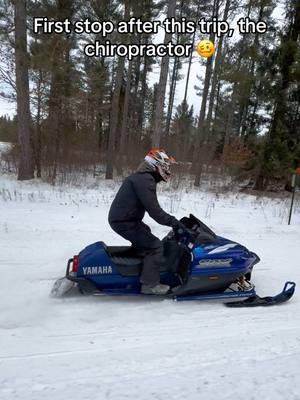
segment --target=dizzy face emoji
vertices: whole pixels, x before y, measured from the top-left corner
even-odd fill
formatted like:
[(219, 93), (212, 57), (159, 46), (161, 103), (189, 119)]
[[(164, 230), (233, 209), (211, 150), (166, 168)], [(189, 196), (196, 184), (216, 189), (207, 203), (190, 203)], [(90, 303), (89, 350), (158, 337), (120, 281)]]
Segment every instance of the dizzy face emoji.
[(207, 40), (201, 40), (201, 41), (197, 43), (196, 48), (197, 53), (202, 57), (207, 58), (211, 57), (214, 53), (215, 50), (214, 45), (211, 41)]

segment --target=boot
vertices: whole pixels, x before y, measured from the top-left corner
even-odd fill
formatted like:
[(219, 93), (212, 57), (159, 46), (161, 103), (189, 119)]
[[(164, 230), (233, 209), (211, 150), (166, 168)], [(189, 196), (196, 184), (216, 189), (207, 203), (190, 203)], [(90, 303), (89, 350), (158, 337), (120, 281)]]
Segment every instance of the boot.
[(141, 288), (141, 293), (146, 294), (159, 295), (163, 295), (167, 294), (170, 289), (170, 286), (162, 284), (161, 285), (160, 283), (153, 286), (143, 284)]

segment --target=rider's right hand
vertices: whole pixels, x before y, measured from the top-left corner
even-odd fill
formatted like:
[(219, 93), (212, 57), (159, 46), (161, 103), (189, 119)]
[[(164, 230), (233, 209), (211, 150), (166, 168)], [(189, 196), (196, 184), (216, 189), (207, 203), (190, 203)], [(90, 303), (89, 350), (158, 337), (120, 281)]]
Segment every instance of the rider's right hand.
[(182, 222), (177, 220), (173, 225), (172, 227), (175, 233), (181, 235), (184, 233), (188, 233), (188, 231), (186, 227)]

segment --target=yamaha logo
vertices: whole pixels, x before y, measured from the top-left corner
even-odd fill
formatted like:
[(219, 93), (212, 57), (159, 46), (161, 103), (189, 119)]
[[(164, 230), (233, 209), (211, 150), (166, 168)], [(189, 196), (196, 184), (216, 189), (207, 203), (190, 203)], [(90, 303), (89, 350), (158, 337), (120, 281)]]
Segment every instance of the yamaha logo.
[(83, 267), (83, 271), (84, 275), (91, 275), (112, 274), (112, 267), (110, 266), (93, 266), (89, 267)]
[(207, 267), (230, 267), (232, 260), (232, 258), (229, 258), (225, 259), (203, 259), (199, 261), (197, 266), (196, 267), (196, 268)]

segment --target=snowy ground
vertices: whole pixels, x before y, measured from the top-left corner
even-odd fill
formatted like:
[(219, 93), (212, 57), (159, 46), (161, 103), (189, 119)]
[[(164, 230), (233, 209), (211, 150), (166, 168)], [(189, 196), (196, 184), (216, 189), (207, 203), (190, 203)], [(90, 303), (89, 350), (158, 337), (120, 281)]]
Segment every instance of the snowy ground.
[[(49, 299), (48, 294), (55, 279), (63, 275), (67, 259), (89, 243), (102, 239), (111, 244), (126, 243), (110, 230), (107, 221), (107, 212), (117, 184), (98, 182), (85, 188), (53, 187), (43, 183), (20, 183), (7, 176), (0, 176), (0, 270), (2, 278), (0, 284), (0, 400), (42, 400), (125, 399), (203, 399), (208, 400), (233, 399), (300, 400), (300, 307), (299, 290), (289, 303), (274, 308), (228, 309), (219, 303), (177, 303), (152, 299), (73, 297), (60, 300)], [(261, 256), (262, 262), (255, 267), (254, 281), (261, 295), (274, 294), (280, 291), (285, 280), (300, 281), (300, 206), (298, 201), (292, 225), (287, 227), (288, 200), (261, 198), (239, 194), (216, 195), (212, 193), (179, 189), (174, 195), (169, 190), (160, 194), (161, 204), (179, 218), (191, 211), (209, 225), (219, 234), (242, 243)], [(159, 226), (148, 218), (154, 233), (162, 237), (169, 229)]]

